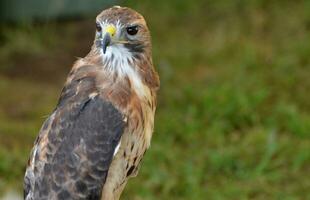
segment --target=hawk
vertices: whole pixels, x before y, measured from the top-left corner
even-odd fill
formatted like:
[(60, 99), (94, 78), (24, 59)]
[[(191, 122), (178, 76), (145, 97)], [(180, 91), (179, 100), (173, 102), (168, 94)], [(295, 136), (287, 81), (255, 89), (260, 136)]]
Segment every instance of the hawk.
[(122, 192), (129, 178), (137, 174), (142, 157), (150, 145), (154, 124), (154, 115), (156, 107), (156, 93), (159, 87), (159, 77), (153, 66), (150, 33), (143, 16), (130, 8), (115, 6), (101, 12), (96, 18), (96, 29), (95, 40), (89, 53), (83, 58), (78, 59), (72, 67), (61, 93), (57, 106), (43, 124), (35, 143), (30, 156), (24, 179), (24, 198), (28, 200), (49, 199), (90, 199), (95, 200), (99, 199), (110, 200), (119, 199)]

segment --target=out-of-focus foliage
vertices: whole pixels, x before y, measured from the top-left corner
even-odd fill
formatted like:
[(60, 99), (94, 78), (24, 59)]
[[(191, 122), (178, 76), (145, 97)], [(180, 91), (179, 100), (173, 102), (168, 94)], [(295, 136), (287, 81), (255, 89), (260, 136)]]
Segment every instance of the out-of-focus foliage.
[(90, 0), (86, 1), (82, 0), (26, 0), (28, 1), (20, 0), (2, 0), (0, 3), (0, 22), (8, 21), (12, 21), (16, 22), (20, 21), (25, 22), (29, 22), (37, 20), (41, 21), (54, 19), (79, 17), (92, 15), (96, 12), (100, 12), (102, 9), (102, 7), (107, 7), (112, 5), (118, 2), (117, 0)]
[[(123, 195), (123, 199), (277, 199), (309, 199), (310, 179), (306, 177), (310, 172), (310, 47), (310, 3), (306, 1), (275, 1), (258, 0), (214, 1), (208, 0), (130, 1), (125, 4), (141, 12), (147, 20), (152, 32), (154, 61), (161, 77), (161, 82), (155, 128), (152, 145), (145, 158), (138, 177), (130, 181)], [(89, 49), (93, 36), (93, 20), (83, 22), (62, 22), (31, 26), (4, 27), (1, 32), (4, 45), (0, 47), (0, 189), (9, 185), (21, 188), (24, 167), (33, 141), (46, 115), (51, 112), (56, 103), (62, 84), (75, 56), (84, 56)]]

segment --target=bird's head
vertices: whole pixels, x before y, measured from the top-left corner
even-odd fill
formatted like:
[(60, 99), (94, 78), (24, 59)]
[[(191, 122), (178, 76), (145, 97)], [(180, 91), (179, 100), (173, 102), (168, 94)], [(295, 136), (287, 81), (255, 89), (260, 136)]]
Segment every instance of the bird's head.
[(148, 28), (144, 19), (142, 15), (133, 10), (129, 8), (123, 7), (115, 6), (111, 8), (103, 11), (97, 16), (96, 21), (96, 35), (94, 45), (95, 50), (103, 56), (105, 60), (120, 56), (124, 57), (126, 55), (133, 58), (138, 57), (143, 54), (147, 55), (151, 53), (151, 43), (150, 34)]
[(145, 20), (142, 15), (131, 9), (126, 7), (115, 6), (101, 12), (96, 18), (96, 36), (91, 50), (84, 60), (86, 60), (102, 69), (104, 73), (111, 77), (117, 77), (121, 79), (125, 77), (129, 78), (132, 82), (131, 85), (141, 85), (136, 82), (142, 81), (150, 87), (155, 88), (159, 88), (159, 78), (153, 66), (152, 57), (152, 49), (150, 33)]

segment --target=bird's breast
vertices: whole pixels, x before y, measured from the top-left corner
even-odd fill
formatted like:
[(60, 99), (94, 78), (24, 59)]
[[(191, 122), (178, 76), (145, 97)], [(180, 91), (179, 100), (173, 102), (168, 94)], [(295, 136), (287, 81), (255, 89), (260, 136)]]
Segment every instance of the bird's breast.
[(105, 87), (103, 94), (113, 102), (117, 104), (116, 107), (118, 107), (124, 115), (126, 120), (127, 125), (121, 139), (120, 147), (112, 162), (108, 175), (106, 184), (103, 189), (103, 199), (109, 199), (108, 197), (113, 190), (113, 196), (120, 194), (123, 188), (126, 184), (128, 178), (136, 175), (138, 171), (139, 165), (147, 148), (150, 146), (154, 125), (155, 103), (156, 105), (155, 97), (155, 91), (153, 91), (145, 84), (143, 82), (137, 74), (131, 73), (121, 78), (119, 76), (114, 83), (109, 85), (112, 87)]

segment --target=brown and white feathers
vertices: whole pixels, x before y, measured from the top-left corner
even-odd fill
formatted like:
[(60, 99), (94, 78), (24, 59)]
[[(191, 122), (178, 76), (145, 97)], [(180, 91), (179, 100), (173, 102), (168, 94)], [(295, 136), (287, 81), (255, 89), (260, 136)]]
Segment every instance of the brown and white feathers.
[(159, 79), (152, 62), (151, 40), (149, 31), (143, 17), (132, 9), (116, 6), (102, 12), (97, 16), (96, 23), (97, 30), (94, 43), (88, 55), (75, 63), (68, 77), (60, 96), (58, 104), (52, 113), (44, 123), (36, 140), (26, 170), (24, 182), (24, 195), (26, 200), (49, 199), (103, 199), (107, 200), (119, 198), (129, 177), (136, 175), (141, 160), (150, 143), (153, 130), (156, 105), (156, 92), (159, 87)]

